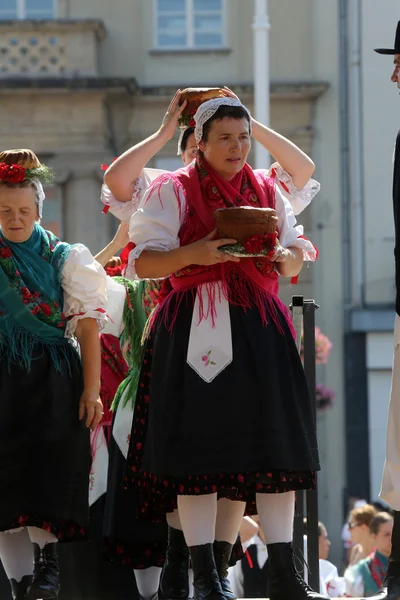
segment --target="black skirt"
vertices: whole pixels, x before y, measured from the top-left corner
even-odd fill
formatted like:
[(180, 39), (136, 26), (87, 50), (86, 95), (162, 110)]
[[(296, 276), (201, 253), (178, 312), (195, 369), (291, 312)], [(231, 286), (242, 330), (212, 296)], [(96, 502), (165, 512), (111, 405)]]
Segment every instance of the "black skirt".
[(79, 421), (79, 402), (83, 387), (82, 370), (80, 360), (74, 349), (70, 346), (69, 363), (64, 359), (61, 373), (56, 371), (47, 352), (34, 357), (30, 373), (13, 364), (9, 370), (7, 359), (0, 360), (0, 532), (24, 526), (35, 526), (50, 531), (62, 541), (86, 540), (89, 511), (88, 506), (89, 473), (91, 466), (90, 434), (83, 421)]
[[(108, 561), (132, 569), (144, 569), (154, 566), (163, 567), (167, 548), (168, 530), (165, 522), (150, 523), (147, 519), (140, 518), (140, 511), (135, 510), (140, 499), (136, 490), (131, 486), (126, 489), (122, 486), (125, 466), (125, 459), (111, 434), (109, 449), (109, 462), (107, 492), (105, 497), (104, 534), (105, 539), (104, 550), (104, 558)], [(244, 555), (239, 537), (234, 545), (230, 561), (230, 566), (234, 566)]]
[(134, 569), (143, 569), (154, 566), (163, 567), (167, 548), (168, 530), (166, 523), (150, 523), (139, 518), (134, 508), (137, 503), (137, 496), (134, 488), (125, 489), (122, 487), (125, 459), (111, 434), (109, 449), (109, 462), (107, 492), (105, 499), (104, 534), (105, 540), (105, 559), (111, 562)]
[[(315, 482), (314, 472), (319, 469), (316, 433), (311, 402), (301, 361), (287, 321), (277, 305), (279, 326), (272, 320), (264, 325), (256, 308), (246, 310), (230, 305), (233, 351), (233, 362), (209, 384), (203, 381), (187, 363), (187, 350), (193, 310), (193, 296), (188, 292), (176, 311), (176, 320), (171, 333), (164, 315), (160, 314), (146, 346), (137, 397), (124, 485), (134, 484), (142, 492), (142, 510), (152, 506), (161, 515), (164, 510), (168, 512), (176, 507), (176, 494), (197, 494), (217, 492), (220, 497), (254, 502), (255, 492), (274, 493), (302, 489), (313, 489)], [(175, 309), (173, 300), (168, 308), (173, 313)]]

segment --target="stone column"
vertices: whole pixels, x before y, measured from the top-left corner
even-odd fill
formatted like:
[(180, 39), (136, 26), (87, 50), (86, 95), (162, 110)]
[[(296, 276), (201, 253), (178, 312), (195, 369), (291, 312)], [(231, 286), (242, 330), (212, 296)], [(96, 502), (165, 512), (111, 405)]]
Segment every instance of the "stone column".
[(64, 217), (64, 240), (70, 243), (84, 243), (94, 255), (108, 244), (116, 228), (117, 222), (112, 216), (103, 214), (100, 199), (102, 173), (93, 169), (81, 170), (73, 169), (64, 185), (63, 203)]

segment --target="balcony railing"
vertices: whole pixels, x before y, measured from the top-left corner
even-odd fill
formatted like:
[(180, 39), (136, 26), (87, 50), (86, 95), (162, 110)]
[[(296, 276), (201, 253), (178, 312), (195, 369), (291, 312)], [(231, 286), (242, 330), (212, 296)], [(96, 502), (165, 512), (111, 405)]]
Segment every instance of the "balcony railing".
[(72, 21), (65, 20), (41, 21), (23, 20), (19, 21), (0, 21), (0, 77), (15, 76), (27, 77), (31, 76), (40, 77), (53, 76), (68, 77), (98, 77), (98, 49), (99, 41), (105, 36), (105, 28), (101, 21), (94, 20)]

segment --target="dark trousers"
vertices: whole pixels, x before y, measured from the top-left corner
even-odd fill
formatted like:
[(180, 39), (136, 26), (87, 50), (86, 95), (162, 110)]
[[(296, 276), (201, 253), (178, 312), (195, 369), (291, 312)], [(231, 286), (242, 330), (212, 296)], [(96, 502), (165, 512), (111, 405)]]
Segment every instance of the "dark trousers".
[(400, 562), (400, 512), (395, 510), (394, 515), (394, 525), (392, 535), (392, 548), (390, 560), (393, 561)]

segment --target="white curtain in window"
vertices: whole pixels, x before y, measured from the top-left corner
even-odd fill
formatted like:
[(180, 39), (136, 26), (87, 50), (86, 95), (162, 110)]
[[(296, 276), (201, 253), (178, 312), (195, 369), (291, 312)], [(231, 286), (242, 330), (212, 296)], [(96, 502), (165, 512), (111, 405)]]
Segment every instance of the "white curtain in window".
[(56, 0), (0, 0), (0, 19), (6, 20), (9, 19), (50, 19), (55, 17), (55, 6)]
[(156, 0), (157, 14), (157, 47), (166, 49), (195, 48), (215, 48), (222, 47), (224, 39), (223, 32), (223, 0)]

